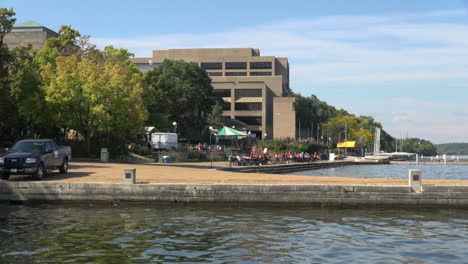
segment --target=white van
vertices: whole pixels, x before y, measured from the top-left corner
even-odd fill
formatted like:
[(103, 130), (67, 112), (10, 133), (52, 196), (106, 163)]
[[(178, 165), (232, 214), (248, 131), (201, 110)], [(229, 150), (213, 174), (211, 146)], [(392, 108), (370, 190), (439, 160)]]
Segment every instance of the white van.
[(151, 133), (151, 146), (153, 150), (176, 150), (178, 147), (178, 137), (176, 133), (166, 133), (159, 132), (155, 133)]

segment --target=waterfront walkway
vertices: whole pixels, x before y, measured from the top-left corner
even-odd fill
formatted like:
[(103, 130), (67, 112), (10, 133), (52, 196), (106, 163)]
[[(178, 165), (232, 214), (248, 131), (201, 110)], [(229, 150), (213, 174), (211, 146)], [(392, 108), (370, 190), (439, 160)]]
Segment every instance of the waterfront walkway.
[[(62, 175), (57, 172), (52, 172), (42, 181), (49, 182), (103, 183), (121, 183), (122, 181), (124, 168), (135, 168), (137, 175), (137, 183), (174, 184), (267, 184), (300, 185), (312, 184), (329, 185), (408, 185), (406, 175), (401, 175), (402, 179), (353, 178), (322, 176), (303, 176), (283, 174), (249, 173), (242, 173), (216, 170), (215, 168), (223, 167), (227, 166), (225, 162), (214, 162), (212, 169), (209, 162), (200, 163), (164, 164), (125, 164), (109, 163), (87, 162), (75, 162), (70, 165), (69, 173), (66, 175)], [(461, 185), (468, 186), (468, 181), (464, 180), (429, 180), (423, 179), (424, 184), (435, 185)], [(12, 176), (9, 182), (22, 181), (30, 181), (31, 177), (19, 176)]]

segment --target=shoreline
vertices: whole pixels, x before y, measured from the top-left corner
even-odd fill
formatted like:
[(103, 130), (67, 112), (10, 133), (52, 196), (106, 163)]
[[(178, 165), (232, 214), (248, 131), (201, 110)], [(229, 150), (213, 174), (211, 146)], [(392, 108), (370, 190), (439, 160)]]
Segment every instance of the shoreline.
[(468, 206), (468, 186), (445, 186), (425, 185), (423, 193), (415, 193), (409, 186), (389, 185), (318, 185), (311, 184), (307, 185), (253, 184), (134, 184), (112, 183), (62, 183), (40, 182), (1, 182), (0, 187), (0, 201), (20, 202), (29, 201), (67, 201), (90, 202), (144, 202), (167, 203), (261, 203), (300, 204), (335, 205), (399, 205), (422, 206)]
[[(341, 177), (285, 175), (258, 173), (229, 172), (206, 168), (207, 164), (186, 164), (182, 167), (175, 165), (88, 163), (79, 163), (72, 164), (69, 175), (64, 176), (54, 172), (43, 181), (31, 181), (27, 178), (17, 177), (7, 181), (0, 181), (0, 201), (107, 201), (196, 203), (204, 202), (213, 203), (267, 203), (341, 205), (427, 205), (468, 206), (468, 180), (423, 180), (423, 192), (417, 193), (409, 187), (407, 179), (348, 178)], [(136, 184), (123, 183), (123, 168), (136, 168)]]

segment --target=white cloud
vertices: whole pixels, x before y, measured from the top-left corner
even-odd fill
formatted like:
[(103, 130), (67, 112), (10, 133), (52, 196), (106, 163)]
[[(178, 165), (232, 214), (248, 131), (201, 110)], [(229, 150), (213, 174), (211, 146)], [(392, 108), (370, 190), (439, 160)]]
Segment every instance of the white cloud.
[(392, 121), (397, 122), (405, 121), (409, 121), (409, 114), (407, 113), (400, 113), (398, 114), (394, 116), (393, 115)]
[(218, 33), (182, 34), (170, 34), (129, 39), (92, 38), (98, 46), (111, 45), (127, 48), (137, 56), (150, 57), (153, 49), (204, 47), (259, 47), (263, 54), (288, 57), (292, 63), (291, 77), (293, 86), (309, 83), (310, 85), (334, 82), (349, 82), (353, 83), (368, 82), (443, 79), (459, 78), (468, 79), (468, 68), (466, 62), (468, 58), (468, 26), (464, 24), (441, 22), (427, 23), (423, 18), (451, 18), (467, 15), (465, 10), (444, 10), (426, 13), (378, 16), (327, 16), (308, 19), (288, 20)]
[[(95, 38), (91, 40), (100, 47), (111, 45), (126, 48), (140, 57), (151, 57), (153, 49), (227, 47), (248, 47), (259, 48), (262, 54), (280, 57), (289, 57), (291, 70), (291, 88), (307, 96), (312, 91), (320, 90), (319, 97), (330, 98), (330, 103), (343, 102), (340, 96), (324, 88), (329, 87), (345, 91), (350, 86), (359, 87), (346, 95), (352, 94), (347, 100), (360, 102), (371, 94), (377, 99), (379, 92), (374, 88), (384, 83), (392, 89), (400, 89), (399, 94), (409, 87), (425, 92), (428, 86), (439, 85), (446, 96), (444, 103), (438, 102), (438, 110), (443, 112), (449, 101), (448, 95), (453, 94), (454, 100), (463, 95), (468, 98), (467, 92), (459, 93), (468, 81), (468, 24), (465, 19), (468, 14), (466, 10), (441, 10), (425, 13), (399, 14), (376, 16), (326, 16), (311, 18), (294, 19), (228, 30), (223, 32), (151, 35), (124, 39), (118, 38)], [(415, 107), (435, 108), (434, 101), (437, 97), (433, 95), (434, 100), (425, 101), (408, 97), (405, 102), (402, 98), (394, 100), (388, 99), (386, 105), (380, 106), (388, 111), (401, 113), (391, 116), (384, 114), (375, 118), (386, 122), (390, 131), (398, 131), (398, 124), (423, 118), (425, 114), (411, 115)], [(354, 104), (353, 108), (359, 115), (374, 111), (366, 108), (365, 104)], [(439, 130), (424, 127), (428, 132), (424, 135), (435, 135)], [(453, 105), (450, 110), (445, 112), (445, 117), (457, 111)], [(452, 120), (447, 126), (456, 127), (458, 121)], [(458, 88), (458, 92), (448, 92)], [(435, 122), (427, 119), (427, 123)]]

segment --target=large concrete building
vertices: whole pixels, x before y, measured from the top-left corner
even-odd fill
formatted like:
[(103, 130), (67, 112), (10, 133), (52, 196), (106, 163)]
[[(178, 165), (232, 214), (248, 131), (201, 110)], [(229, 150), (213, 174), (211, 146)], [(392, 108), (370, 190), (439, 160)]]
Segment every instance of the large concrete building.
[(58, 36), (58, 33), (34, 21), (30, 21), (25, 23), (14, 25), (12, 31), (5, 35), (5, 42), (10, 49), (17, 47), (21, 45), (27, 46), (27, 45), (31, 44), (34, 49), (41, 49), (44, 45), (47, 39)]
[(224, 99), (225, 103), (223, 115), (227, 118), (227, 121), (237, 129), (256, 133), (259, 138), (295, 138), (296, 131), (295, 116), (295, 98), (289, 96), (289, 66), (287, 58), (277, 58), (273, 56), (260, 56), (259, 49), (245, 48), (210, 48), (208, 49), (182, 49), (154, 50), (151, 57), (130, 59), (144, 72), (159, 66), (165, 59), (176, 60), (182, 60), (196, 63), (207, 71), (212, 80), (212, 84), (216, 92)]

